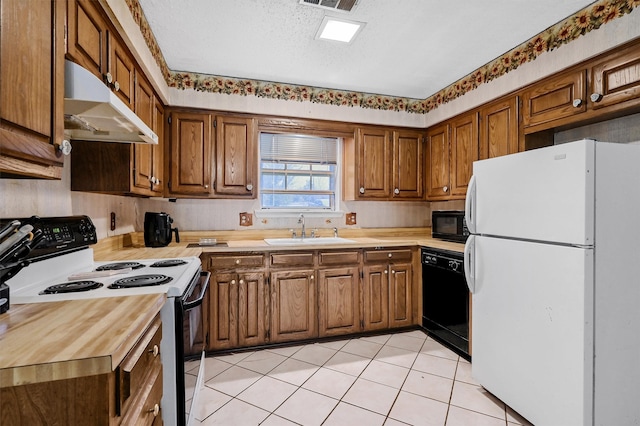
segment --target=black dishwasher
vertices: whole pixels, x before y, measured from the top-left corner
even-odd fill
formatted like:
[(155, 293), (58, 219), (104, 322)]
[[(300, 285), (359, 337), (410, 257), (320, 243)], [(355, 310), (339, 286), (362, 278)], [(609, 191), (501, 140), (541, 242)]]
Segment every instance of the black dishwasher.
[(429, 248), (423, 248), (421, 252), (422, 266), (423, 298), (423, 318), (422, 325), (430, 336), (453, 350), (467, 360), (471, 359), (469, 348), (469, 293), (466, 283), (463, 267), (463, 254), (452, 251)]

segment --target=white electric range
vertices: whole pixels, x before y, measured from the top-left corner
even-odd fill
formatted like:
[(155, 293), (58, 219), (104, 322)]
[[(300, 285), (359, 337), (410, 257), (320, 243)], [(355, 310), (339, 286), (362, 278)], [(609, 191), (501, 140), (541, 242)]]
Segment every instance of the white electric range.
[[(201, 307), (209, 285), (209, 273), (201, 271), (201, 260), (197, 257), (185, 257), (166, 259), (147, 259), (106, 262), (94, 262), (93, 251), (88, 245), (97, 241), (93, 225), (87, 216), (77, 217), (22, 219), (43, 231), (46, 240), (26, 258), (25, 266), (4, 282), (9, 286), (10, 304), (25, 304), (151, 294), (166, 294), (167, 300), (160, 312), (163, 328), (160, 351), (163, 368), (163, 396), (161, 404), (162, 417), (165, 424), (185, 425), (190, 423), (187, 413), (194, 413), (186, 406), (196, 400), (203, 375), (204, 346), (207, 338), (206, 313)], [(197, 377), (193, 378), (193, 360), (200, 361)], [(190, 361), (189, 372), (184, 371), (186, 362)]]

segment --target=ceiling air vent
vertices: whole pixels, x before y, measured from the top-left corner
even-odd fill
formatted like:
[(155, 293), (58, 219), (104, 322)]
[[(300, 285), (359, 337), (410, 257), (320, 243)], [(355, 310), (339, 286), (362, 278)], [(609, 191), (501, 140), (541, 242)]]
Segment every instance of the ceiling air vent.
[(299, 3), (322, 8), (346, 12), (350, 12), (357, 4), (358, 0), (300, 0)]

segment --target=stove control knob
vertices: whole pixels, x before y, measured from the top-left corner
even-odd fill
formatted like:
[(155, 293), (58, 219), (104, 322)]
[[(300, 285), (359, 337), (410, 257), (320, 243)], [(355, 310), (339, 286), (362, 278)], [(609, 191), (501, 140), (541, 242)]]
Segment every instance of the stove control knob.
[(449, 261), (449, 266), (452, 270), (457, 271), (460, 265), (460, 262), (458, 261), (453, 260)]

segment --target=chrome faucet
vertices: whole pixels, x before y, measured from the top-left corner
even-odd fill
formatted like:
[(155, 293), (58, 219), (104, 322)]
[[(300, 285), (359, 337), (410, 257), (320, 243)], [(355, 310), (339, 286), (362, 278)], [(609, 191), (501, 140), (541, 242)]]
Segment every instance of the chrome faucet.
[(300, 214), (298, 221), (299, 224), (302, 224), (301, 237), (302, 239), (306, 238), (305, 223), (305, 219), (303, 214)]

